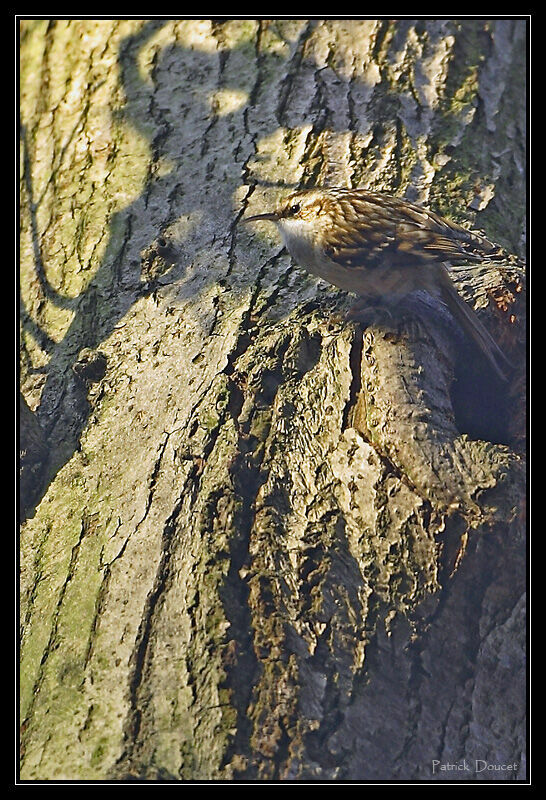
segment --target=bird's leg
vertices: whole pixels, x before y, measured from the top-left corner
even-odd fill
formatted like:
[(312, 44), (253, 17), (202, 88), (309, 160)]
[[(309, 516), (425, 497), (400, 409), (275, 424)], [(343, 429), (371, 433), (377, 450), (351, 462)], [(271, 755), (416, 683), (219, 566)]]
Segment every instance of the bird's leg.
[(349, 321), (355, 321), (360, 323), (365, 327), (377, 326), (382, 324), (392, 325), (393, 315), (386, 302), (382, 298), (364, 296), (359, 298), (355, 304), (347, 311), (345, 318)]
[(386, 328), (400, 335), (408, 336), (412, 339), (418, 339), (426, 335), (426, 327), (415, 311), (400, 301), (404, 298), (362, 297), (346, 313), (345, 320), (358, 322), (365, 328), (374, 326)]

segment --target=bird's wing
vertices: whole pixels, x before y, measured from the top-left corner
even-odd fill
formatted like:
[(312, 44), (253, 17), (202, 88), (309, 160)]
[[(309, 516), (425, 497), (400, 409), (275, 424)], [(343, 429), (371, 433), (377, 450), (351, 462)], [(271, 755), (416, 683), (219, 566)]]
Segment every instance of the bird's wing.
[(466, 262), (479, 261), (496, 246), (480, 235), (448, 221), (428, 210), (404, 200), (386, 195), (361, 191), (339, 193), (336, 198), (339, 204), (338, 224), (331, 226), (323, 233), (324, 249), (326, 254), (337, 263), (348, 268), (363, 266), (372, 268), (386, 262), (400, 262), (437, 261)]

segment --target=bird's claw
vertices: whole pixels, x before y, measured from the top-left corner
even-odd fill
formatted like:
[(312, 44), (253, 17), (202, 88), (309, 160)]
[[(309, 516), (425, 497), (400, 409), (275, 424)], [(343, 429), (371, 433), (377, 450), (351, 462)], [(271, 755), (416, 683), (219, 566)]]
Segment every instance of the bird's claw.
[(392, 325), (393, 319), (392, 313), (389, 309), (382, 305), (370, 305), (369, 300), (356, 302), (346, 313), (345, 318), (348, 321), (353, 321), (361, 323), (365, 327), (388, 325)]

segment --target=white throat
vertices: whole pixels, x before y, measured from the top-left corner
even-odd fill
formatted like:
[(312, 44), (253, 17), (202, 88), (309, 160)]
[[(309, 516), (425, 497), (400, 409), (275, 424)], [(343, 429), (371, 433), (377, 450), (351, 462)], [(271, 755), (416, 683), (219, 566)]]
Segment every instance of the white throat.
[(279, 219), (277, 224), (287, 249), (294, 260), (309, 272), (344, 290), (358, 293), (359, 289), (354, 270), (347, 269), (332, 261), (324, 252), (319, 241), (317, 243), (316, 227), (314, 223), (299, 219)]
[(312, 271), (316, 258), (316, 246), (313, 225), (304, 220), (298, 219), (281, 219), (278, 223), (278, 227), (286, 247), (293, 259), (302, 266)]

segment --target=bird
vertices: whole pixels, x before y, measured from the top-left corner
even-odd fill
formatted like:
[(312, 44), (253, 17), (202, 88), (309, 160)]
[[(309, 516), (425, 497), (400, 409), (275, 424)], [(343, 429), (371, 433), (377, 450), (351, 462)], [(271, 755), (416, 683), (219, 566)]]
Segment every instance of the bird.
[(448, 267), (459, 263), (477, 263), (500, 256), (503, 250), (480, 233), (465, 228), (422, 206), (393, 195), (356, 188), (332, 188), (299, 189), (277, 202), (275, 210), (242, 218), (245, 223), (268, 221), (276, 224), (287, 250), (296, 263), (311, 273), (344, 290), (360, 296), (356, 311), (369, 302), (392, 308), (402, 298), (413, 291), (424, 290), (442, 300), (456, 320), (487, 360), (495, 374), (504, 382), (512, 365), (471, 307), (459, 294), (449, 274)]

